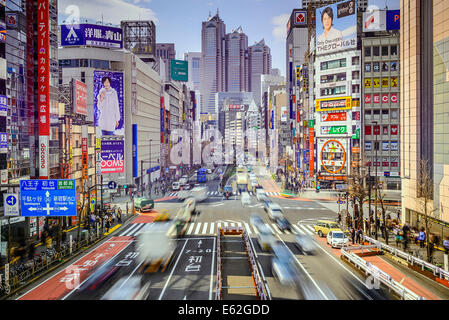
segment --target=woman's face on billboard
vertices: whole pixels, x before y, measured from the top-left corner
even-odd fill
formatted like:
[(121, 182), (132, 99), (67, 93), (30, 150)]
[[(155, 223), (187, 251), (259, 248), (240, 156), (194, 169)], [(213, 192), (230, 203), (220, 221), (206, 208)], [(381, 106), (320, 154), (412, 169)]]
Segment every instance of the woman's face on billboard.
[(110, 83), (108, 79), (107, 78), (104, 82), (104, 84), (103, 84), (106, 89), (109, 89), (110, 87)]
[(322, 21), (324, 29), (327, 31), (329, 31), (331, 29), (332, 25), (332, 18), (326, 13), (324, 13)]

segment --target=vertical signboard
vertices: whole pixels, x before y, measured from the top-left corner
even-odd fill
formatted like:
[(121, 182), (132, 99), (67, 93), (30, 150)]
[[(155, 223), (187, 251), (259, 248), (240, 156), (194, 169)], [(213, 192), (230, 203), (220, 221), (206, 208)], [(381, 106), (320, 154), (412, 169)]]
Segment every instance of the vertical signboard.
[(124, 96), (123, 73), (119, 72), (101, 71), (95, 70), (93, 74), (94, 96), (94, 116), (95, 126), (100, 127), (101, 135), (105, 136), (117, 135), (124, 136)]
[(309, 128), (309, 168), (309, 176), (312, 177), (314, 176), (314, 130), (313, 128)]
[(86, 180), (88, 179), (88, 139), (86, 138), (82, 138), (82, 167), (83, 179)]
[(87, 85), (82, 82), (75, 79), (73, 81), (73, 89), (74, 113), (87, 116)]
[(0, 132), (0, 154), (4, 154), (8, 152), (8, 134), (6, 133)]
[(49, 146), (50, 124), (50, 114), (49, 110), (50, 106), (50, 81), (49, 77), (50, 73), (49, 50), (50, 46), (49, 35), (49, 0), (37, 0), (37, 34), (38, 42), (37, 46), (38, 54), (38, 100), (38, 115), (39, 137), (39, 173), (41, 179), (48, 179), (49, 173), (49, 166), (48, 162), (49, 158)]
[(7, 97), (2, 95), (0, 95), (0, 116), (7, 116)]
[[(36, 163), (37, 165), (36, 157), (38, 153), (34, 152), (35, 148), (35, 128), (34, 124), (35, 118), (34, 113), (35, 109), (34, 98), (35, 92), (34, 83), (35, 79), (34, 60), (34, 55), (35, 51), (33, 39), (34, 35), (34, 27), (35, 19), (34, 15), (30, 14), (26, 16), (26, 52), (25, 50), (26, 58), (26, 78), (27, 122), (30, 147), (30, 177), (34, 179), (36, 176)], [(33, 12), (34, 9), (33, 0), (26, 0), (26, 12)]]
[(160, 119), (161, 123), (160, 124), (161, 142), (163, 145), (164, 141), (165, 121), (165, 111), (164, 98), (162, 95), (160, 98)]
[(124, 172), (124, 140), (101, 140), (101, 174), (110, 173), (119, 173)]
[(132, 54), (131, 59), (131, 107), (132, 113), (133, 115), (137, 115), (137, 77), (136, 60), (136, 56)]
[(137, 149), (137, 124), (133, 124), (132, 127), (132, 149), (133, 169), (133, 176), (134, 178), (138, 177), (138, 168)]

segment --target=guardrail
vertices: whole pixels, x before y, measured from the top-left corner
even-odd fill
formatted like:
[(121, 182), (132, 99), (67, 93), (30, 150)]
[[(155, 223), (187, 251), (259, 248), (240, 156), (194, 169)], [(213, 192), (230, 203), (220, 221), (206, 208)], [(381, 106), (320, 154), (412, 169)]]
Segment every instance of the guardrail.
[(392, 254), (405, 260), (412, 265), (419, 265), (423, 271), (427, 268), (433, 272), (434, 276), (441, 278), (439, 279), (445, 278), (449, 278), (449, 273), (443, 269), (423, 260), (413, 256), (381, 242), (369, 237), (364, 234), (364, 240), (370, 243), (380, 246), (382, 250), (384, 250)]
[(265, 292), (263, 282), (259, 273), (252, 248), (247, 233), (243, 229), (243, 237), (245, 241), (245, 245), (247, 249), (250, 265), (252, 270), (253, 278), (255, 283), (258, 296), (260, 300), (268, 300), (266, 295)]
[[(361, 246), (359, 247), (350, 247), (352, 248), (345, 247), (341, 248), (342, 255), (349, 261), (355, 265), (359, 269), (363, 271), (368, 275), (372, 275), (376, 281), (377, 280), (384, 285), (395, 292), (400, 296), (402, 300), (425, 300), (424, 297), (418, 295), (395, 280), (389, 275), (375, 266), (350, 251), (357, 250), (361, 250), (364, 248)], [(371, 246), (363, 246), (367, 249), (374, 248), (379, 248), (378, 244)]]
[(221, 230), (219, 227), (218, 231), (217, 244), (217, 276), (216, 295), (216, 300), (221, 300), (222, 298), (222, 271), (221, 252)]

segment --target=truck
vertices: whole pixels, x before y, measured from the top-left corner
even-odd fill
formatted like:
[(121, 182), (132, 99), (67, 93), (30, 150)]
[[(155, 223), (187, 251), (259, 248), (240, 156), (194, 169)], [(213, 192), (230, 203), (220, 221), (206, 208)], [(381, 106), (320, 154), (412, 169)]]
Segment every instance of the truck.
[(154, 200), (146, 198), (147, 197), (138, 197), (134, 198), (134, 206), (135, 210), (142, 212), (150, 212), (154, 207)]
[(246, 192), (251, 189), (250, 188), (248, 176), (248, 174), (244, 172), (239, 172), (236, 174), (236, 178), (237, 190), (239, 193), (242, 192)]

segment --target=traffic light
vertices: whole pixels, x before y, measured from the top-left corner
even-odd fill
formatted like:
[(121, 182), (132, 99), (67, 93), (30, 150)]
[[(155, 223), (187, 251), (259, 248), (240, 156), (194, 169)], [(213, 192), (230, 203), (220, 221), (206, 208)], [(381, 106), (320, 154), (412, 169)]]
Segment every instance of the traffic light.
[(122, 187), (126, 190), (128, 187), (129, 186), (125, 185)]

